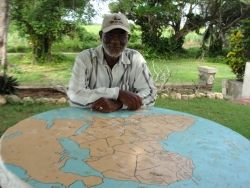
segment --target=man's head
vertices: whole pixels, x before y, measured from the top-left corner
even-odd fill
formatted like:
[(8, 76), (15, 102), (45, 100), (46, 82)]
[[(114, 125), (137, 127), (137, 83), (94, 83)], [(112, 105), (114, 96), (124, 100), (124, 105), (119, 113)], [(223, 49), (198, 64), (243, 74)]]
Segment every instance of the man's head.
[(130, 31), (130, 27), (127, 19), (123, 14), (117, 13), (113, 13), (115, 14), (109, 14), (104, 17), (101, 30), (100, 33), (99, 33), (103, 43), (103, 47), (106, 54), (111, 57), (115, 57), (115, 58), (119, 57), (126, 47), (130, 37), (129, 33)]

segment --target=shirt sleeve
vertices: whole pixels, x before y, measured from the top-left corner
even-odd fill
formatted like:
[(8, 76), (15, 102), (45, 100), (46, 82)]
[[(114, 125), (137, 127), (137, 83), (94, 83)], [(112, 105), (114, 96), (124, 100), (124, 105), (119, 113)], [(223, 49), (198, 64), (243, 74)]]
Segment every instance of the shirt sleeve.
[(135, 79), (134, 84), (134, 89), (138, 96), (142, 97), (143, 99), (142, 104), (143, 102), (143, 106), (153, 106), (155, 103), (156, 99), (157, 89), (154, 83), (154, 81), (151, 73), (148, 67), (144, 58), (139, 53), (139, 56), (135, 56), (135, 57), (134, 61), (138, 63), (137, 64)]
[(76, 57), (73, 69), (72, 70), (72, 74), (69, 83), (69, 87), (67, 93), (69, 99), (70, 105), (70, 106), (77, 107), (86, 108), (90, 108), (93, 102), (102, 97), (106, 97), (105, 98), (117, 100), (119, 92), (119, 88), (118, 87), (110, 88), (102, 87), (91, 89), (90, 90), (89, 83), (89, 78), (91, 71), (92, 66), (90, 58), (91, 58), (90, 55), (83, 51)]

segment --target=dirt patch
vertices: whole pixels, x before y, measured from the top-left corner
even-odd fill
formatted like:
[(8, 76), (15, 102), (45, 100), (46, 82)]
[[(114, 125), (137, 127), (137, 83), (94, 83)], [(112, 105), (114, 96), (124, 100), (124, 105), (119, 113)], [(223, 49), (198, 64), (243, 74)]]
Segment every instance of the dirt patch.
[(58, 99), (63, 98), (61, 97), (67, 98), (67, 95), (66, 94), (56, 90), (47, 90), (49, 89), (41, 90), (27, 89), (23, 90), (24, 89), (20, 90), (19, 89), (19, 94), (17, 95), (21, 98), (28, 97), (34, 98), (32, 99), (43, 98), (51, 98)]

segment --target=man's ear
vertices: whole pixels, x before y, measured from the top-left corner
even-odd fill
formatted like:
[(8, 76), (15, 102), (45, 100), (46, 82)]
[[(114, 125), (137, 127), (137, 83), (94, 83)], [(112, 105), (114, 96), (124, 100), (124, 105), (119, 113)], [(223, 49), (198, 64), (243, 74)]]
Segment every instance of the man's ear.
[(130, 39), (130, 34), (128, 34), (128, 42)]
[(99, 31), (99, 34), (101, 40), (102, 38), (102, 31)]

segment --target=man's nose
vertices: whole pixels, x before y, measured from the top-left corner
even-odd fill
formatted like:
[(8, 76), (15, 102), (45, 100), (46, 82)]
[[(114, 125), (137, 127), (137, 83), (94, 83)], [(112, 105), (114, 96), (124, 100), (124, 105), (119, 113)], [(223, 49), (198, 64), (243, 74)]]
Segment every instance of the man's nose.
[(118, 35), (113, 35), (112, 39), (110, 40), (116, 42), (120, 42), (119, 37), (118, 39)]

